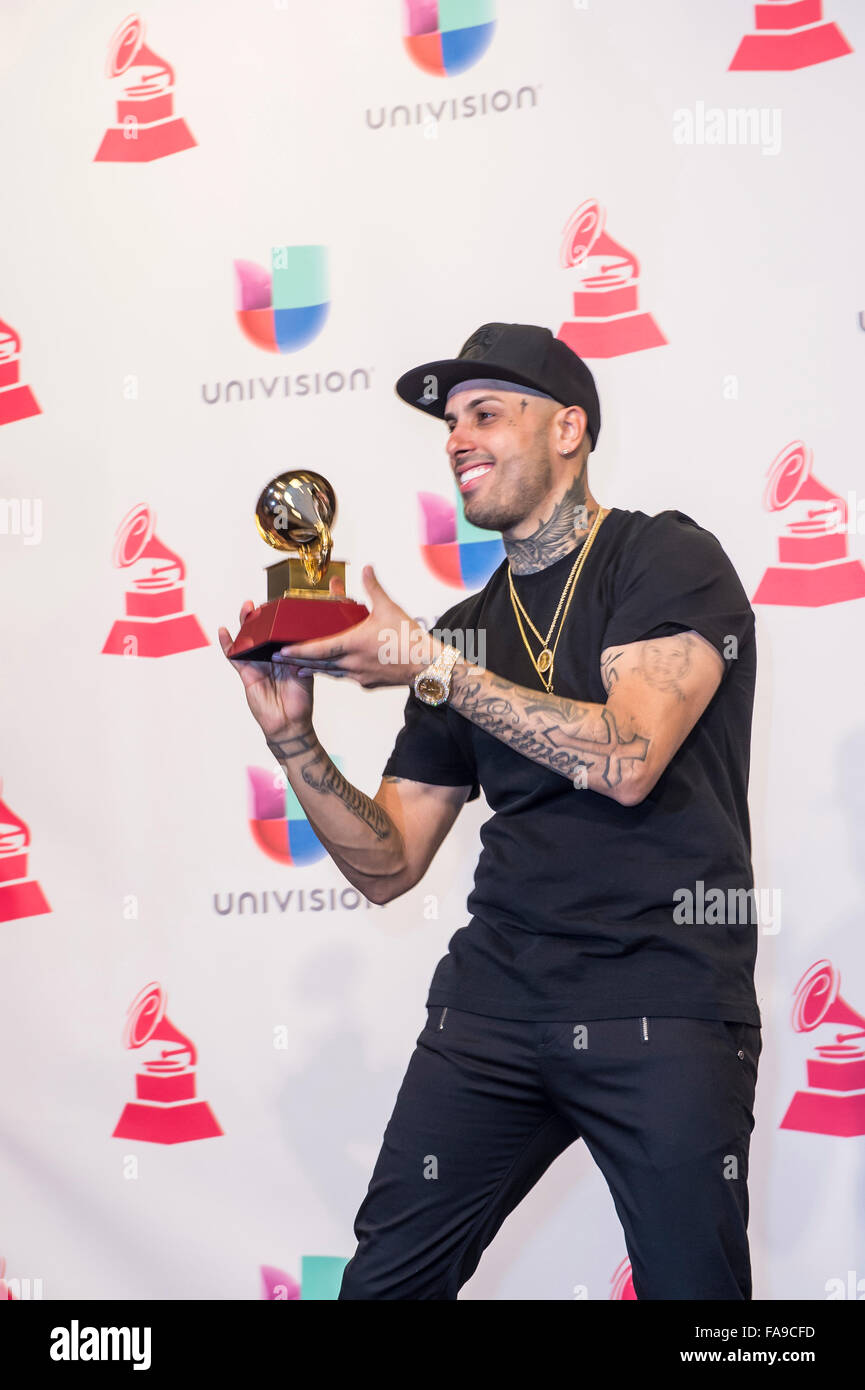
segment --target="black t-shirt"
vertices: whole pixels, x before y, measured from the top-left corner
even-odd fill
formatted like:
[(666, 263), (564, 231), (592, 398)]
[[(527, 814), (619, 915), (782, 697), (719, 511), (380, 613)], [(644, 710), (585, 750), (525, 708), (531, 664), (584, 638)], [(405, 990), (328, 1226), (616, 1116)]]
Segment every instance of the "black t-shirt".
[[(470, 801), (482, 790), (493, 813), (481, 827), (482, 848), (467, 906), (472, 919), (455, 933), (433, 976), (427, 1002), (510, 1019), (584, 1020), (645, 1015), (727, 1019), (761, 1025), (753, 978), (758, 926), (731, 889), (754, 889), (747, 796), (756, 660), (753, 611), (731, 562), (716, 537), (678, 510), (656, 514), (612, 508), (600, 526), (580, 576), (556, 652), (553, 694), (604, 705), (607, 697), (600, 673), (600, 653), (606, 648), (693, 629), (714, 645), (726, 662), (721, 685), (645, 800), (628, 808), (539, 765), (466, 719), (449, 705), (428, 706), (409, 693), (404, 722), (383, 772), (427, 783), (471, 786)], [(521, 639), (510, 602), (505, 559), (482, 590), (446, 610), (434, 630), (465, 633), (466, 655), (491, 671), (531, 690), (543, 690)], [(576, 554), (575, 550), (538, 572), (514, 576), (515, 587), (536, 628), (546, 633)], [(729, 907), (699, 920), (699, 897), (720, 888)], [(691, 925), (674, 920), (683, 889), (695, 895)]]

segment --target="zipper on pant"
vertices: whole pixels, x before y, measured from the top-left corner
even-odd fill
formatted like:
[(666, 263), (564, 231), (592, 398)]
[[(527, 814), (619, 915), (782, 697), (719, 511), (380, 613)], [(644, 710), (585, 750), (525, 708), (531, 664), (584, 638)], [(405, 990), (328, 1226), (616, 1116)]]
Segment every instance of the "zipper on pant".
[(444, 1026), (445, 1019), (448, 1009), (447, 1011), (447, 1006), (443, 1008), (442, 1012), (438, 1026), (438, 1031), (443, 1030)]
[(643, 1042), (648, 1042), (649, 1038), (648, 1023), (647, 1017), (642, 1016), (640, 1021), (641, 1023), (641, 1036)]

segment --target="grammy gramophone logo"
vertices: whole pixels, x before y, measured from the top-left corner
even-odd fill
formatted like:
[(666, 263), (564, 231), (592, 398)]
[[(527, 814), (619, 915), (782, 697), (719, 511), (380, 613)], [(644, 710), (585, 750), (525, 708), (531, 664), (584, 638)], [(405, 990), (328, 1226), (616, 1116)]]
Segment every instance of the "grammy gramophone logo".
[(822, 63), (849, 54), (853, 50), (838, 26), (823, 16), (823, 0), (757, 0), (754, 6), (754, 29), (743, 37), (729, 66), (729, 71), (790, 71)]
[(778, 563), (767, 568), (753, 597), (754, 603), (807, 607), (817, 607), (865, 597), (865, 567), (848, 553), (848, 509), (845, 501), (819, 481), (813, 474), (813, 452), (800, 440), (794, 440), (782, 449), (769, 467), (763, 499), (763, 507), (771, 513), (782, 513), (783, 528), (777, 540)]
[(114, 33), (109, 43), (106, 72), (116, 88), (116, 122), (107, 129), (93, 162), (150, 162), (195, 146), (196, 142), (184, 120), (174, 114), (174, 72), (171, 66), (144, 43), (144, 24), (140, 17), (134, 14), (127, 17)]
[(41, 409), (29, 385), (21, 380), (21, 338), (14, 328), (0, 319), (0, 426), (41, 414)]
[[(796, 1092), (781, 1122), (780, 1128), (845, 1137), (865, 1135), (865, 1016), (852, 1008), (840, 994), (840, 974), (827, 958), (811, 964), (796, 986), (791, 1022), (796, 1032), (812, 1032), (820, 1027), (823, 1041), (815, 1046), (807, 1062), (807, 1088)], [(832, 1025), (853, 1030), (831, 1032)]]
[(146, 657), (162, 657), (210, 645), (195, 615), (184, 611), (184, 582), (186, 570), (183, 560), (159, 540), (155, 533), (155, 515), (147, 506), (138, 503), (122, 520), (116, 534), (113, 558), (114, 566), (126, 572), (125, 617), (115, 622), (102, 649), (103, 654)]
[(0, 797), (0, 923), (51, 912), (50, 907), (38, 881), (28, 874), (28, 854), (30, 846), (30, 834), (28, 826)]
[(667, 340), (650, 313), (639, 308), (639, 261), (605, 231), (606, 211), (598, 200), (590, 199), (577, 207), (566, 224), (560, 250), (560, 265), (573, 273), (572, 307), (574, 318), (562, 324), (557, 337), (582, 358), (607, 358), (644, 350), (666, 344)]
[(166, 1015), (166, 995), (160, 984), (152, 981), (140, 991), (130, 1006), (123, 1034), (124, 1047), (135, 1050), (143, 1049), (136, 1074), (136, 1099), (126, 1104), (111, 1137), (162, 1144), (173, 1144), (222, 1135), (222, 1131), (208, 1103), (196, 1097), (196, 1074), (197, 1052), (193, 1043), (169, 1021)]
[(631, 1263), (628, 1257), (625, 1257), (616, 1269), (611, 1279), (611, 1285), (610, 1300), (617, 1301), (636, 1301), (637, 1297), (634, 1289)]

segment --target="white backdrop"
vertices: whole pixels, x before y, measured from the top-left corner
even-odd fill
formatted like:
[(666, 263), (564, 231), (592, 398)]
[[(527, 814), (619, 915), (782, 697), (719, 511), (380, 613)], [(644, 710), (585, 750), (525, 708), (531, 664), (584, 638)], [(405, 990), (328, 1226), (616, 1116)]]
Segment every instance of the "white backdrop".
[[(349, 562), (349, 590), (361, 601), (364, 562), (404, 608), (430, 622), (460, 597), (425, 564), (418, 492), (454, 499), (440, 425), (403, 406), (391, 388), (406, 367), (452, 353), (486, 320), (567, 324), (584, 270), (561, 264), (562, 231), (579, 206), (597, 200), (631, 299), (652, 316), (666, 344), (622, 353), (627, 309), (600, 309), (606, 356), (592, 359), (604, 415), (589, 482), (601, 503), (648, 512), (677, 507), (719, 536), (752, 599), (792, 519), (809, 521), (805, 502), (774, 512), (763, 505), (769, 466), (795, 440), (813, 455), (813, 476), (851, 507), (846, 570), (815, 533), (803, 580), (822, 602), (795, 601), (788, 567), (779, 604), (755, 603), (759, 663), (750, 795), (756, 884), (782, 893), (781, 929), (760, 931), (757, 990), (764, 1023), (750, 1187), (755, 1299), (864, 1296), (862, 1172), (865, 1049), (850, 1043), (827, 1096), (852, 1133), (829, 1134), (818, 1102), (808, 1131), (780, 1127), (816, 1046), (832, 1044), (840, 1022), (797, 1033), (791, 1021), (794, 987), (813, 962), (830, 961), (852, 1015), (865, 1012), (862, 663), (861, 379), (865, 190), (851, 156), (862, 136), (865, 17), (853, 0), (824, 0), (850, 52), (780, 71), (785, 54), (823, 55), (842, 47), (817, 6), (801, 34), (765, 41), (763, 71), (729, 70), (734, 52), (756, 23), (751, 3), (618, 0), (439, 6), (458, 23), (494, 11), (492, 41), (474, 63), (456, 74), (424, 72), (401, 42), (402, 8), (389, 0), (151, 2), (144, 11), (143, 85), (174, 74), (173, 112), (134, 132), (153, 152), (190, 132), (195, 145), (144, 161), (118, 131), (112, 160), (93, 159), (133, 79), (105, 76), (106, 51), (126, 12), (107, 0), (80, 6), (5, 0), (0, 11), (5, 255), (0, 283), (0, 545), (5, 616), (0, 754), (0, 1249), (10, 1278), (46, 1298), (262, 1298), (262, 1265), (299, 1281), (303, 1256), (353, 1254), (352, 1226), (417, 1032), (431, 972), (465, 914), (486, 803), (466, 807), (422, 884), (384, 909), (361, 903), (326, 856), (299, 866), (269, 859), (250, 833), (247, 768), (273, 764), (215, 636), (247, 597), (263, 600), (266, 552), (251, 519), (262, 485), (290, 466), (323, 471), (338, 493), (335, 555)], [(462, 1295), (466, 1299), (609, 1299), (625, 1246), (610, 1194), (581, 1144), (564, 1154), (507, 1222)], [(156, 980), (167, 995), (167, 1018), (197, 1047), (196, 1084), (223, 1134), (175, 1144), (112, 1136), (143, 1060), (121, 1037), (132, 998)], [(111, 564), (118, 524), (137, 504), (152, 509), (159, 541), (185, 564), (183, 603), (208, 643), (155, 658), (102, 654), (133, 574)], [(273, 247), (325, 246), (331, 304), (320, 332), (292, 352), (268, 353), (244, 335), (236, 315), (235, 260), (269, 266)], [(372, 794), (400, 724), (404, 694), (320, 679), (315, 686), (318, 735), (352, 782)], [(33, 911), (36, 880), (51, 911)], [(181, 625), (160, 625), (168, 649)]]

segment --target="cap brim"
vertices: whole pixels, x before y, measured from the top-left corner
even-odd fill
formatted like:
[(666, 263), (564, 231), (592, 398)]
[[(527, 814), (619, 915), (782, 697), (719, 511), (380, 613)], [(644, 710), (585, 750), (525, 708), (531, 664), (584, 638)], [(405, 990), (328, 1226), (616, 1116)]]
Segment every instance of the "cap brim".
[(538, 390), (542, 388), (530, 378), (516, 372), (511, 368), (497, 365), (487, 360), (457, 359), (445, 359), (424, 364), (406, 372), (396, 381), (394, 389), (404, 402), (443, 420), (449, 391), (460, 382), (477, 379), (500, 379)]

